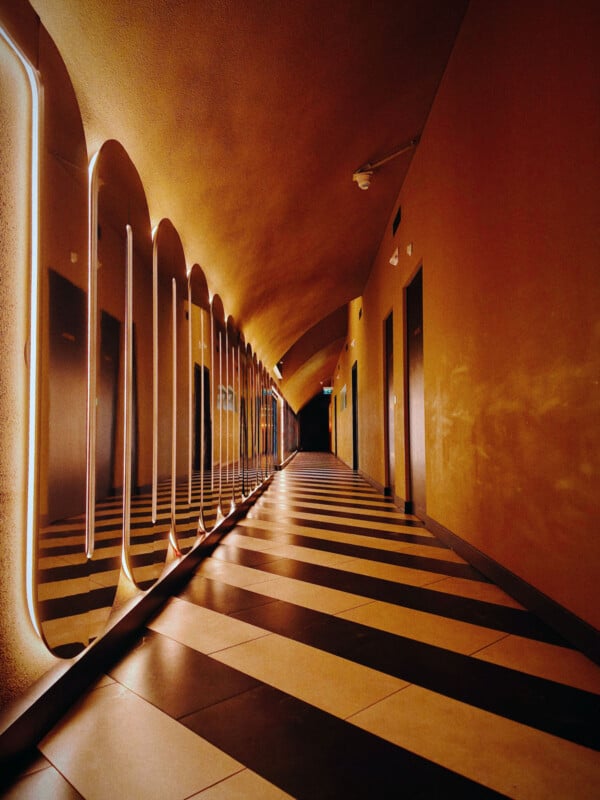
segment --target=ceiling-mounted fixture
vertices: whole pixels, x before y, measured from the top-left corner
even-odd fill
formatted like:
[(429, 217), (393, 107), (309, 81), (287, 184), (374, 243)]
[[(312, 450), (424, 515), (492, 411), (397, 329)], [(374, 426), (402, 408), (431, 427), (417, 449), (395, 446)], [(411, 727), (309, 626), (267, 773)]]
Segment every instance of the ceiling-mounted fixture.
[(415, 147), (418, 144), (420, 137), (417, 135), (394, 151), (378, 161), (373, 163), (369, 162), (360, 167), (353, 173), (352, 180), (356, 182), (361, 190), (366, 190), (370, 187), (371, 179), (375, 170), (384, 164), (391, 160)]

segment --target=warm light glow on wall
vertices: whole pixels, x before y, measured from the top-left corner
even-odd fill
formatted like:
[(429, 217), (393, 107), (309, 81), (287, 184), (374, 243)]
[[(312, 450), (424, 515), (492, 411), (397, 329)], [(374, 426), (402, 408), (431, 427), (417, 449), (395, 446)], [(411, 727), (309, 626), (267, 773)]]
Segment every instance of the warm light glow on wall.
[(30, 292), (29, 371), (28, 448), (27, 487), (26, 560), (26, 589), (28, 610), (36, 632), (41, 636), (41, 630), (35, 607), (35, 548), (38, 511), (37, 494), (37, 441), (38, 355), (39, 253), (39, 192), (41, 123), (43, 103), (43, 94), (39, 75), (7, 33), (0, 27), (0, 37), (8, 46), (23, 67), (26, 74), (30, 91), (31, 109), (30, 192), (30, 218), (29, 222), (30, 238)]

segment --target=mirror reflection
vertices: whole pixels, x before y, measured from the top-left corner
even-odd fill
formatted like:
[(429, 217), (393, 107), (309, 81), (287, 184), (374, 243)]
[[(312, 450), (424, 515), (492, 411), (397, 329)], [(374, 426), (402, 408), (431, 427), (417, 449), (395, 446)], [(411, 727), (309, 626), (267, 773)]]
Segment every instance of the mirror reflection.
[(178, 233), (168, 220), (162, 220), (152, 234), (145, 194), (137, 170), (118, 141), (103, 144), (90, 171), (90, 266), (76, 259), (59, 270), (48, 269), (42, 283), (42, 326), (39, 472), (40, 476), (37, 564), (37, 608), (45, 641), (55, 654), (71, 658), (104, 632), (120, 587), (150, 588), (162, 574), (167, 559), (184, 554), (212, 531), (272, 473), (276, 463), (297, 446), (295, 415), (273, 392), (270, 376), (225, 310), (218, 294), (211, 299), (205, 275), (197, 264), (187, 274), (185, 256)]

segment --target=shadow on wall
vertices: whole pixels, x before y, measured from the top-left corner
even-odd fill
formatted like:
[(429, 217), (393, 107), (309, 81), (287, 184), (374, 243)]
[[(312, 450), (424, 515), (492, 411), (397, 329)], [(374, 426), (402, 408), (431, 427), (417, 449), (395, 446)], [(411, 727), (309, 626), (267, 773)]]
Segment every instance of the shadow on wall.
[(300, 450), (330, 452), (331, 446), (329, 424), (329, 409), (331, 397), (320, 393), (307, 403), (299, 412), (300, 444)]

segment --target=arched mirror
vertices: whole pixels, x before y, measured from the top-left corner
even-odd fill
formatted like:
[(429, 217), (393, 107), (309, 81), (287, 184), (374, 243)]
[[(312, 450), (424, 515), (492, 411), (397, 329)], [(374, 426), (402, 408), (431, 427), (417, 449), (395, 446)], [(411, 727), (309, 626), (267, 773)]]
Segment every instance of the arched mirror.
[(213, 492), (212, 465), (213, 431), (213, 415), (211, 405), (211, 376), (215, 368), (211, 363), (212, 346), (211, 327), (211, 311), (208, 286), (203, 272), (199, 265), (195, 264), (189, 274), (189, 293), (191, 352), (190, 367), (190, 451), (192, 495), (191, 510), (191, 518), (201, 536), (205, 535), (213, 529), (217, 518), (217, 494)]
[(171, 277), (171, 338), (173, 371), (171, 377), (171, 385), (173, 393), (171, 427), (172, 427), (171, 480), (172, 538), (178, 554), (183, 554), (190, 550), (196, 541), (197, 527), (192, 517), (192, 490), (189, 451), (190, 423), (190, 376), (191, 350), (189, 292), (187, 272), (182, 271)]
[(244, 436), (245, 416), (244, 376), (246, 365), (246, 344), (242, 333), (240, 332), (237, 337), (235, 349), (235, 361), (236, 365), (235, 374), (236, 412), (236, 425), (233, 437), (236, 455), (236, 465), (234, 475), (234, 499), (237, 506), (244, 500), (243, 483), (243, 475), (245, 448)]
[(235, 471), (237, 467), (237, 442), (235, 436), (237, 425), (237, 412), (236, 373), (237, 364), (236, 357), (238, 334), (232, 317), (230, 315), (226, 320), (223, 354), (224, 367), (222, 376), (223, 382), (220, 395), (222, 412), (223, 413), (222, 428), (224, 443), (222, 456), (223, 460), (221, 495), (221, 509), (225, 517), (235, 509)]
[(213, 423), (213, 451), (211, 481), (211, 488), (217, 502), (217, 516), (216, 523), (220, 523), (224, 516), (221, 500), (225, 473), (225, 435), (224, 431), (226, 422), (223, 394), (224, 390), (226, 360), (225, 356), (226, 342), (226, 328), (223, 304), (219, 295), (215, 295), (211, 302), (211, 407)]
[(186, 268), (184, 251), (177, 231), (169, 220), (163, 218), (153, 232), (153, 337), (152, 407), (152, 518), (155, 524), (157, 536), (165, 544), (169, 537), (179, 552), (184, 545), (176, 537), (177, 493), (177, 476), (176, 449), (178, 414), (181, 418), (177, 393), (177, 345), (182, 343), (177, 340), (177, 332), (182, 311), (183, 301), (181, 288), (186, 282)]
[(121, 547), (126, 574), (141, 588), (148, 588), (159, 576), (164, 566), (168, 547), (168, 530), (164, 522), (154, 524), (152, 510), (153, 454), (153, 409), (150, 403), (142, 402), (140, 392), (153, 384), (153, 348), (155, 339), (153, 331), (153, 249), (148, 208), (140, 177), (125, 150), (118, 142), (111, 140), (102, 145), (93, 166), (92, 207), (96, 204), (91, 247), (92, 262), (90, 295), (96, 307), (91, 308), (92, 342), (90, 368), (92, 397), (90, 401), (96, 416), (89, 435), (94, 466), (90, 488), (89, 551), (95, 553), (100, 547), (115, 555)]
[[(33, 573), (34, 615), (45, 643), (56, 656), (73, 657), (103, 631), (117, 586), (94, 581), (97, 574), (113, 567), (111, 556), (103, 563), (88, 561), (86, 545), (86, 464), (88, 271), (87, 266), (88, 222), (87, 218), (88, 164), (83, 127), (73, 88), (63, 63), (50, 41), (38, 56), (40, 69), (46, 70), (44, 90), (53, 112), (45, 117), (40, 143), (45, 166), (41, 173), (39, 207), (45, 209), (39, 236), (44, 258), (37, 275), (31, 274), (32, 290), (38, 283), (39, 295), (36, 323), (39, 337), (32, 336), (30, 359), (37, 348), (39, 371), (37, 391), (38, 415), (37, 468), (34, 485), (29, 487), (37, 501), (36, 515), (30, 520), (36, 546), (32, 553), (34, 563), (27, 566)], [(30, 144), (34, 110), (29, 101), (30, 91), (24, 67), (4, 38), (0, 36), (0, 88), (1, 102), (0, 148), (10, 176), (20, 167), (24, 175), (35, 167), (31, 161), (37, 157)], [(14, 215), (15, 242), (28, 230), (15, 215), (28, 204), (14, 193), (27, 191), (28, 180), (6, 181), (2, 191), (10, 193), (2, 210)], [(121, 558), (114, 559), (118, 571)], [(16, 260), (9, 267), (15, 270)]]
[(262, 412), (262, 365), (256, 354), (254, 354), (253, 365), (253, 396), (254, 418), (254, 453), (255, 487), (261, 484), (263, 479), (262, 470), (262, 445), (261, 434)]
[(256, 368), (256, 359), (249, 343), (247, 347), (246, 372), (246, 391), (247, 395), (246, 402), (247, 448), (245, 476), (245, 495), (248, 496), (253, 492), (257, 485), (256, 442), (256, 390), (255, 386)]
[(252, 432), (252, 414), (250, 394), (250, 376), (252, 360), (252, 351), (250, 345), (240, 346), (241, 354), (240, 397), (240, 449), (241, 471), (241, 491), (244, 498), (248, 497), (252, 491), (251, 476)]

